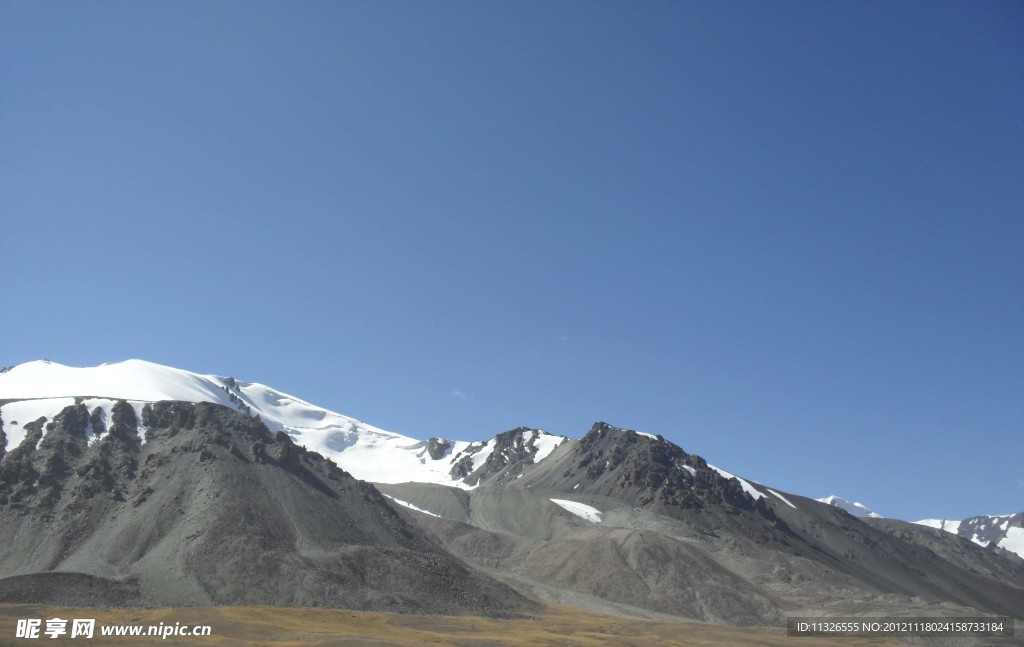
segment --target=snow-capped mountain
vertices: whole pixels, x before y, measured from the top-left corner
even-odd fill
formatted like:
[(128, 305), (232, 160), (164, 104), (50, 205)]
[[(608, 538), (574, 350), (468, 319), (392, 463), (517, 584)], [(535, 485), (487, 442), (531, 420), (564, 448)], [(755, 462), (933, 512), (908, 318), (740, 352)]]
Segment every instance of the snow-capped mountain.
[(818, 501), (844, 510), (854, 516), (860, 517), (879, 518), (883, 518), (883, 516), (875, 512), (859, 502), (853, 502), (838, 496), (832, 495), (827, 497), (816, 499)]
[[(778, 624), (795, 609), (849, 613), (932, 610), (936, 602), (961, 615), (971, 609), (1006, 615), (1024, 607), (1024, 563), (1000, 551), (986, 550), (953, 535), (876, 515), (864, 506), (832, 496), (820, 502), (733, 475), (661, 437), (599, 422), (577, 440), (524, 427), (482, 441), (423, 440), (388, 432), (260, 384), (131, 360), (90, 368), (74, 368), (40, 360), (0, 371), (0, 602), (79, 604), (99, 599), (118, 604), (255, 604), (320, 605), (451, 613), (530, 608), (522, 593), (600, 610), (626, 607), (727, 624)], [(1021, 524), (998, 519), (999, 530), (1013, 541)], [(495, 572), (517, 586), (515, 592), (484, 574)], [(70, 598), (62, 587), (72, 574), (79, 579)]]
[(999, 515), (982, 515), (959, 521), (953, 520), (925, 519), (914, 523), (943, 530), (970, 540), (979, 545), (985, 547), (996, 546), (1015, 553), (1024, 559), (1024, 513)]
[(484, 465), (508, 462), (508, 452), (518, 447), (534, 462), (539, 462), (566, 438), (531, 429), (519, 429), (503, 443), (494, 441), (452, 441), (440, 438), (420, 440), (387, 431), (312, 404), (262, 384), (239, 381), (231, 377), (204, 375), (140, 360), (131, 360), (94, 367), (78, 368), (43, 360), (18, 365), (0, 373), (0, 394), (3, 441), (0, 449), (10, 450), (18, 446), (26, 434), (24, 425), (43, 417), (52, 420), (62, 409), (79, 401), (91, 412), (98, 409), (103, 420), (109, 421), (116, 401), (125, 400), (134, 408), (140, 421), (145, 404), (161, 401), (205, 402), (223, 405), (252, 416), (258, 415), (271, 431), (285, 431), (295, 443), (329, 458), (360, 480), (384, 483), (412, 481), (474, 488)]

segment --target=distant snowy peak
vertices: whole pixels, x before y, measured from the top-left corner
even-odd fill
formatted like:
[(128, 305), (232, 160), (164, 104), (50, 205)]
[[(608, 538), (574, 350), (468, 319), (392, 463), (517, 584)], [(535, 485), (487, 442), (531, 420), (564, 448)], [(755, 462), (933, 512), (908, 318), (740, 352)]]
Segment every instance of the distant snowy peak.
[(516, 462), (519, 467), (541, 460), (565, 439), (539, 430), (518, 429), (485, 441), (467, 442), (434, 438), (424, 441), (387, 431), (309, 403), (264, 385), (213, 375), (204, 375), (140, 360), (131, 360), (94, 367), (78, 368), (43, 360), (25, 363), (0, 372), (0, 392), (1, 450), (12, 450), (27, 436), (24, 426), (43, 418), (50, 421), (66, 407), (81, 402), (102, 419), (109, 420), (114, 403), (124, 399), (140, 414), (145, 404), (167, 400), (220, 404), (259, 418), (273, 431), (287, 432), (295, 442), (332, 460), (359, 479), (387, 484), (412, 481), (472, 487), (492, 472)]
[(883, 518), (883, 516), (874, 512), (866, 506), (858, 502), (853, 502), (838, 496), (832, 495), (827, 497), (817, 499), (817, 501), (843, 509), (851, 515), (859, 517)]
[(913, 523), (947, 531), (954, 534), (958, 534), (959, 528), (961, 520), (929, 519), (917, 521)]
[(1014, 553), (1024, 558), (1024, 512), (1015, 514), (995, 515), (981, 515), (960, 521), (950, 520), (926, 519), (914, 523), (947, 531), (969, 540), (983, 547), (997, 546)]

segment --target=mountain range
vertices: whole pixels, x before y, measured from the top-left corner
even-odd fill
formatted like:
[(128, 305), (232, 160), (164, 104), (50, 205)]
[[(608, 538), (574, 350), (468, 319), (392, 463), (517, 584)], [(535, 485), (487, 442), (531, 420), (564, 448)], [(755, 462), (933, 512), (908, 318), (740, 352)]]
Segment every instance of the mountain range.
[(880, 517), (865, 507), (836, 497), (816, 500), (732, 474), (660, 437), (599, 422), (577, 440), (522, 426), (478, 441), (409, 437), (380, 429), (260, 384), (131, 360), (87, 369), (45, 361), (30, 362), (0, 371), (0, 600), (55, 604), (158, 605), (261, 604), (497, 615), (522, 613), (547, 600), (592, 611), (648, 617), (664, 615), (738, 625), (778, 625), (791, 615), (852, 614), (994, 614), (1020, 617), (1024, 604), (1023, 515), (912, 523)]

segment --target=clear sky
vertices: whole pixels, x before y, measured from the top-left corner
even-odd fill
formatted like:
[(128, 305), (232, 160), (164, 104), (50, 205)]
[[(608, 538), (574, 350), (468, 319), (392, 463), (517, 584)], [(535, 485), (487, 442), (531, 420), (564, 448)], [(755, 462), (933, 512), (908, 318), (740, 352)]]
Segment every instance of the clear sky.
[(598, 420), (662, 435), (719, 466), (781, 489), (814, 497), (839, 494), (901, 519), (1024, 511), (1024, 5), (1018, 2), (239, 2), (0, 2), (0, 365), (45, 358), (73, 366), (136, 358), (263, 383), (403, 435), (481, 439), (521, 424), (579, 438)]

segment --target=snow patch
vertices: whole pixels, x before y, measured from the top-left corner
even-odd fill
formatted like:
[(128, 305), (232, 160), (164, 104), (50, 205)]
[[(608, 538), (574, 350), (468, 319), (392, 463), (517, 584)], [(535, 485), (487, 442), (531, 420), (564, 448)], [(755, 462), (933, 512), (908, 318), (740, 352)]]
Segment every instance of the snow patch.
[(602, 512), (591, 506), (577, 502), (568, 500), (556, 499), (553, 498), (549, 500), (571, 513), (590, 522), (597, 523), (601, 523)]
[(143, 410), (148, 403), (135, 401), (137, 402), (127, 402), (133, 409), (135, 413), (137, 425), (137, 429), (140, 440), (140, 445), (144, 445), (147, 441), (148, 437), (148, 427), (143, 422)]
[(88, 439), (89, 446), (91, 445), (106, 435), (109, 431), (112, 424), (111, 415), (112, 403), (109, 408), (100, 406), (100, 412), (99, 416), (102, 423), (102, 429), (107, 430), (100, 433), (93, 427), (92, 420), (92, 413), (97, 407), (90, 408), (90, 419), (88, 432), (92, 434)]
[(476, 471), (478, 469), (485, 463), (487, 459), (494, 451), (494, 445), (484, 442), (484, 448), (473, 454), (471, 459), (472, 463), (472, 471)]
[(424, 509), (422, 509), (408, 502), (401, 500), (395, 498), (389, 495), (385, 494), (384, 496), (397, 504), (412, 510), (435, 517), (439, 518), (442, 516)]
[(1012, 527), (1007, 529), (1005, 537), (996, 544), (1002, 548), (1015, 553), (1024, 559), (1024, 528)]
[(768, 492), (779, 499), (792, 508), (797, 509), (797, 507), (785, 497), (777, 492), (769, 488), (766, 488)]
[[(34, 422), (41, 417), (47, 418), (46, 422), (51, 422), (54, 416), (66, 407), (74, 405), (74, 397), (26, 400), (8, 403), (0, 407), (0, 415), (3, 421), (3, 429), (7, 437), (6, 451), (10, 451), (18, 447), (27, 435), (23, 425)], [(6, 391), (0, 389), (0, 397), (5, 399), (9, 397)], [(43, 433), (46, 434), (44, 422)], [(5, 378), (7, 373), (0, 376)]]
[(533, 464), (538, 463), (551, 454), (565, 439), (564, 437), (556, 436), (552, 435), (540, 430), (534, 430), (534, 440), (533, 445), (536, 449), (536, 453), (533, 457)]

